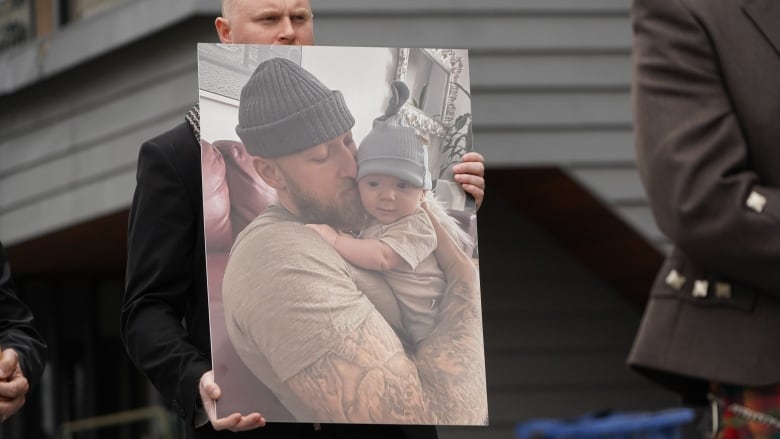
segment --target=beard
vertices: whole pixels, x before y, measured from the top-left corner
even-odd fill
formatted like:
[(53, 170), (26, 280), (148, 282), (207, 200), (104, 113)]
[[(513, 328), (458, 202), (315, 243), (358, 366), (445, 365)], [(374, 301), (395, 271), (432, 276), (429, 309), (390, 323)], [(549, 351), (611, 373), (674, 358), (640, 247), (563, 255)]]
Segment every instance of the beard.
[(351, 231), (355, 232), (360, 230), (366, 222), (366, 214), (363, 208), (356, 182), (351, 179), (344, 179), (333, 200), (322, 200), (308, 193), (292, 179), (287, 178), (287, 186), (290, 197), (297, 208), (300, 216), (304, 223), (319, 224), (327, 224), (338, 230)]

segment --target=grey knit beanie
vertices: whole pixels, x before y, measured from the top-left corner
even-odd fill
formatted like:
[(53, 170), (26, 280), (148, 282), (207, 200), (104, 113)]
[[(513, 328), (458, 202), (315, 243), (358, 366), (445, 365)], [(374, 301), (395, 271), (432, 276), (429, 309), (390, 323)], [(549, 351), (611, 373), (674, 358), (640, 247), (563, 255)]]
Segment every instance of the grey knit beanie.
[(250, 154), (265, 157), (278, 157), (302, 151), (342, 135), (354, 126), (354, 119), (348, 108), (340, 91), (330, 90), (313, 75), (294, 62), (284, 58), (272, 58), (260, 64), (242, 89), (236, 131)]
[(428, 168), (428, 157), (426, 148), (418, 136), (414, 128), (406, 125), (401, 119), (399, 111), (408, 98), (410, 93), (406, 83), (399, 81), (394, 81), (391, 85), (392, 96), (385, 114), (374, 120), (373, 128), (362, 141), (358, 149), (358, 180), (367, 175), (390, 175), (407, 181), (416, 187), (426, 190), (430, 190), (432, 185), (430, 172)]

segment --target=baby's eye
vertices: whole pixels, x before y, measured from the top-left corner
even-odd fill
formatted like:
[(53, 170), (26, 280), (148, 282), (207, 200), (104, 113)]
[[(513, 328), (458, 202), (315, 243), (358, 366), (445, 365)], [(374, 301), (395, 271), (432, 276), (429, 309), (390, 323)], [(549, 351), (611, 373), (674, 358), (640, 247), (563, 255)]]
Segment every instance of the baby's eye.
[(369, 187), (370, 187), (374, 188), (379, 186), (379, 183), (376, 181), (368, 181), (367, 183)]
[(404, 181), (403, 182), (399, 182), (397, 183), (397, 187), (400, 189), (405, 189), (409, 187), (409, 183)]

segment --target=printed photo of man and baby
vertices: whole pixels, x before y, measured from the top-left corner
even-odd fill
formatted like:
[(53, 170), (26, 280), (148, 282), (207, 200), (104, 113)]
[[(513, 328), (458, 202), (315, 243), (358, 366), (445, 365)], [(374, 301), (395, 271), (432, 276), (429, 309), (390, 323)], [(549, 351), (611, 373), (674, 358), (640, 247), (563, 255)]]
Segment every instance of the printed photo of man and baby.
[(467, 52), (450, 50), (329, 47), (281, 48), (258, 46), (200, 44), (199, 73), (204, 224), (206, 244), (212, 350), (215, 379), (224, 393), (217, 406), (218, 415), (262, 409), (268, 421), (402, 424), (485, 425), (488, 418), (476, 234), (476, 207), (472, 200), (452, 179), (452, 165), (468, 159), (472, 146)]

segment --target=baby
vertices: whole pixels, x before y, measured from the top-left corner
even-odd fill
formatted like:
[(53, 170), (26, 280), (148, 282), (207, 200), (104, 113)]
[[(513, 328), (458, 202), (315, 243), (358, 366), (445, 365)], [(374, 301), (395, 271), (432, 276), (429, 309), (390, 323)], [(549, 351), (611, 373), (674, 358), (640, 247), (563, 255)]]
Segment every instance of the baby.
[(456, 241), (462, 244), (469, 238), (446, 212), (431, 196), (426, 196), (432, 185), (426, 149), (412, 127), (404, 126), (398, 111), (408, 98), (409, 90), (404, 82), (396, 81), (391, 84), (393, 94), (387, 113), (375, 120), (373, 129), (361, 143), (357, 153), (358, 172), (357, 179), (361, 200), (370, 220), (358, 238), (338, 233), (327, 225), (308, 225), (316, 230), (350, 263), (366, 269), (382, 271), (398, 302), (403, 324), (412, 342), (417, 344), (430, 333), (435, 325), (439, 302), (445, 291), (446, 281), (433, 253), (437, 246), (437, 237), (430, 219), (421, 204), (426, 201), (444, 227), (455, 235)]

